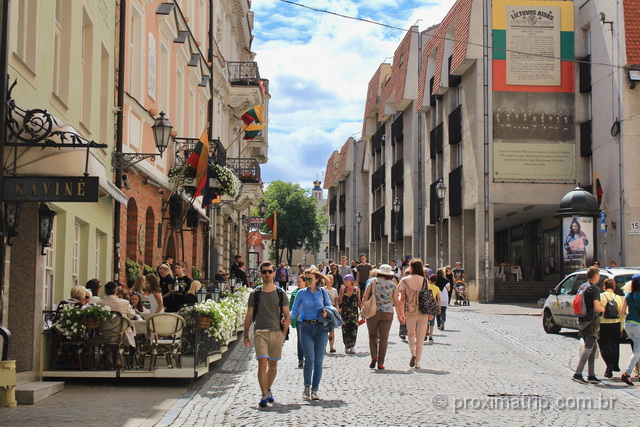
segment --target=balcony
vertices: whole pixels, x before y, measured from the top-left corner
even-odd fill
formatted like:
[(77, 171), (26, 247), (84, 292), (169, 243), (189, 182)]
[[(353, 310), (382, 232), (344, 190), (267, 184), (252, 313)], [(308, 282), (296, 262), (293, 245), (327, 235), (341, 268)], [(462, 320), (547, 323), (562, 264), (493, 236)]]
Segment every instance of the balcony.
[(385, 175), (386, 177), (385, 169), (385, 165), (383, 164), (380, 168), (373, 173), (371, 179), (372, 189), (372, 193), (374, 193), (380, 189), (385, 186)]
[(260, 86), (261, 82), (258, 65), (257, 62), (228, 62), (227, 67), (229, 74), (229, 80), (232, 86)]
[(342, 194), (339, 199), (339, 210), (340, 212), (344, 212), (346, 209), (346, 195), (344, 194)]
[[(175, 166), (180, 167), (185, 166), (189, 156), (199, 141), (199, 138), (175, 138)], [(209, 162), (215, 164), (222, 166), (226, 166), (227, 164), (226, 150), (220, 140), (216, 139), (209, 139)]]
[(392, 167), (391, 172), (391, 182), (392, 188), (403, 184), (404, 178), (404, 174), (403, 159), (399, 159)]
[(260, 167), (256, 159), (249, 158), (227, 158), (227, 166), (234, 171), (242, 183), (247, 184), (260, 184), (261, 182)]

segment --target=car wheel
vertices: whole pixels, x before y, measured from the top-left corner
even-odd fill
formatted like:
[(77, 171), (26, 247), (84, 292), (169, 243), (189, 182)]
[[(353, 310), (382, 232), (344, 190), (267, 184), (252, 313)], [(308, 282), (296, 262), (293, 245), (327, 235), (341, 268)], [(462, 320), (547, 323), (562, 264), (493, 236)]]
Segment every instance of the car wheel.
[(554, 321), (551, 313), (549, 310), (545, 310), (543, 316), (543, 327), (546, 333), (551, 334), (556, 334), (560, 332), (561, 327), (557, 326)]

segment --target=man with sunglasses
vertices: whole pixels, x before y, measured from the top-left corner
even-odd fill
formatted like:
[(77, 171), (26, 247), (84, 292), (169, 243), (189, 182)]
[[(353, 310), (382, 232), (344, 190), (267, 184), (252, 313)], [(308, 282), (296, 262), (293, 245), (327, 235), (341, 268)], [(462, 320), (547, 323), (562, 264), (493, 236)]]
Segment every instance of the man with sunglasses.
[(260, 266), (262, 285), (254, 290), (249, 296), (247, 313), (245, 318), (244, 333), (244, 343), (246, 347), (251, 347), (250, 326), (254, 323), (254, 343), (256, 355), (258, 362), (258, 380), (261, 391), (260, 407), (266, 407), (268, 403), (273, 403), (274, 399), (271, 388), (277, 374), (277, 363), (281, 358), (283, 345), (289, 327), (290, 317), (287, 294), (274, 284), (275, 268), (270, 262), (263, 262)]

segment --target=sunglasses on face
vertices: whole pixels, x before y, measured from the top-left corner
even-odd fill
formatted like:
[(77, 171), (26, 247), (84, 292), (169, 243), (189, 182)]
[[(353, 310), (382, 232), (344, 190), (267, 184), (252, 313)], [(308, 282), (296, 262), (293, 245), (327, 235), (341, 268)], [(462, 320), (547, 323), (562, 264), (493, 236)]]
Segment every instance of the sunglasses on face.
[(305, 279), (304, 280), (308, 282), (313, 282), (314, 278), (309, 277), (305, 277)]
[(266, 275), (267, 274), (272, 274), (273, 272), (273, 270), (262, 270), (261, 273)]

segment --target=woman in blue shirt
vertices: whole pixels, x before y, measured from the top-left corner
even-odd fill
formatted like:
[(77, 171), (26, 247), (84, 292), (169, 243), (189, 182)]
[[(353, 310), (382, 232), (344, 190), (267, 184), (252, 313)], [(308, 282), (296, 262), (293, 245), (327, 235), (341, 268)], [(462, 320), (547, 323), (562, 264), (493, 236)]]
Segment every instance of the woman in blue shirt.
[(627, 293), (624, 299), (621, 310), (621, 315), (626, 315), (624, 327), (627, 334), (633, 343), (633, 353), (629, 360), (626, 370), (621, 377), (622, 381), (631, 386), (634, 385), (630, 378), (631, 372), (640, 359), (640, 274), (634, 274), (632, 278), (631, 292)]
[(325, 351), (328, 340), (328, 333), (320, 319), (327, 316), (326, 309), (332, 306), (327, 291), (320, 287), (327, 278), (315, 268), (311, 268), (304, 271), (304, 277), (307, 285), (307, 289), (301, 289), (297, 294), (291, 312), (291, 318), (296, 318), (299, 314), (299, 321), (297, 325), (300, 329), (303, 349), (305, 359), (303, 373), (304, 381), (303, 399), (320, 400), (318, 390), (322, 375), (322, 368)]

